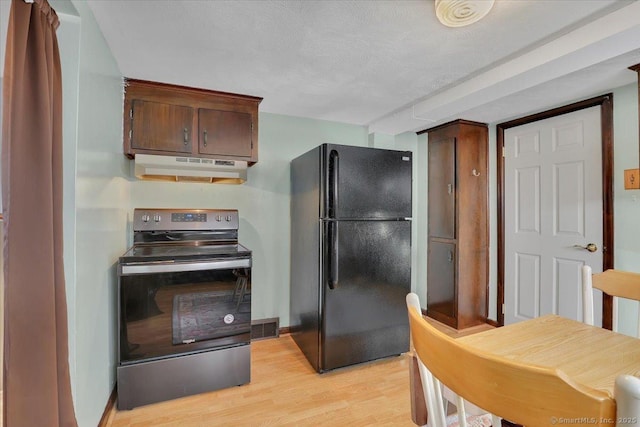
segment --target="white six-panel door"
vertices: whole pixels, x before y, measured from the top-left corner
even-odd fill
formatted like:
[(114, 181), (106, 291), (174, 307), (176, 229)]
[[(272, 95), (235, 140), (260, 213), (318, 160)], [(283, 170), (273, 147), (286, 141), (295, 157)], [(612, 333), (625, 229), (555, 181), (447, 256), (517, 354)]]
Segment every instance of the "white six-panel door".
[[(504, 130), (505, 208), (504, 323), (508, 324), (552, 313), (582, 321), (581, 298), (581, 266), (586, 263), (592, 266), (594, 273), (602, 270), (602, 183), (600, 107), (598, 106)], [(597, 250), (592, 252), (576, 246), (585, 246), (590, 243), (596, 244)], [(595, 308), (596, 322), (601, 322), (601, 309)], [(601, 307), (601, 295), (595, 295), (595, 303)]]

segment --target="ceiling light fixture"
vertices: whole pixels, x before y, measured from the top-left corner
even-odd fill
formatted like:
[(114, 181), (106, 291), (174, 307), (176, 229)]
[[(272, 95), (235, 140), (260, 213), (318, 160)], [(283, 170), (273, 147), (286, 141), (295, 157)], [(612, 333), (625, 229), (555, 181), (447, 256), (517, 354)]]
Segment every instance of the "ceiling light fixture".
[(459, 27), (472, 24), (480, 20), (490, 11), (494, 4), (494, 0), (435, 0), (435, 9), (437, 17), (442, 24), (449, 27)]

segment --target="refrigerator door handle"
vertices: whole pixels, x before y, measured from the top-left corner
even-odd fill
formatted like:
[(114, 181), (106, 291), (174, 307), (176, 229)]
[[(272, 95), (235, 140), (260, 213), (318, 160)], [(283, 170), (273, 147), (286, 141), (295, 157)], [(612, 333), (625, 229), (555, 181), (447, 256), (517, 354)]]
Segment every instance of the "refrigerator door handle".
[(331, 179), (330, 188), (329, 217), (334, 218), (337, 216), (338, 200), (339, 167), (339, 154), (337, 150), (331, 150), (329, 157), (330, 181)]
[(339, 258), (338, 247), (338, 224), (335, 222), (328, 222), (329, 229), (330, 241), (330, 258), (329, 262), (330, 266), (329, 288), (333, 290), (338, 286), (339, 276), (338, 262)]

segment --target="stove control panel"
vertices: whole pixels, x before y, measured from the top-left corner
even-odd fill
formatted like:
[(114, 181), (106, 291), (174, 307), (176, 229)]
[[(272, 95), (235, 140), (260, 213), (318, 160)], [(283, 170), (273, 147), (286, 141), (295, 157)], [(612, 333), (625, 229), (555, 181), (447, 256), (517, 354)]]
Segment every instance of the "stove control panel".
[(239, 223), (239, 215), (237, 210), (205, 209), (167, 209), (163, 208), (151, 209), (135, 208), (133, 216), (133, 231), (167, 231), (190, 230), (237, 230)]
[(171, 222), (177, 223), (184, 222), (207, 222), (207, 213), (182, 212), (177, 213), (175, 212), (171, 214)]

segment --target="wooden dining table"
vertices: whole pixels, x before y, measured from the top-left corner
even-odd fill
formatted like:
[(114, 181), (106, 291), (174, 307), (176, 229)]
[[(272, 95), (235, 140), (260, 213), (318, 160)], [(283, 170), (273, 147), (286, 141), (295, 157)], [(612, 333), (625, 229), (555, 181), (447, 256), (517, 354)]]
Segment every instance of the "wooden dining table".
[(546, 315), (540, 317), (517, 323), (458, 338), (462, 342), (473, 347), (520, 362), (559, 369), (576, 382), (593, 388), (607, 391), (613, 396), (615, 378), (623, 373), (640, 377), (640, 339), (631, 337), (555, 315)]

